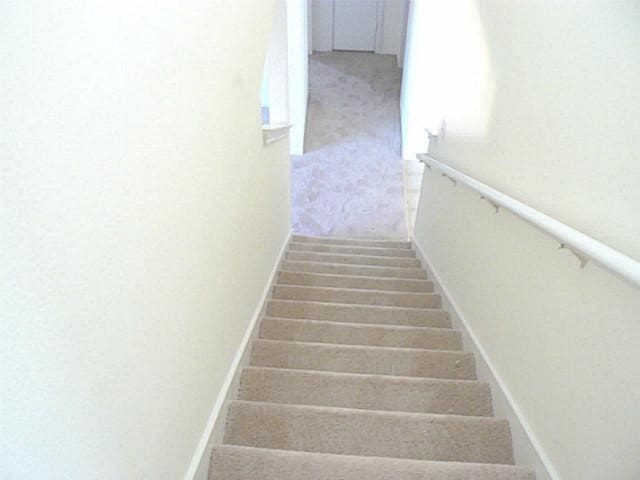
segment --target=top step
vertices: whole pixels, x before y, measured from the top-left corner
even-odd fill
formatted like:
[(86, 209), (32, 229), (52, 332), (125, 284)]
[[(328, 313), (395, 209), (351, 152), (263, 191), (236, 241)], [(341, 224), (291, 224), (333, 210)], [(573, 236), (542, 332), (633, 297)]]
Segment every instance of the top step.
[(344, 246), (350, 246), (371, 247), (405, 249), (411, 249), (411, 243), (406, 241), (396, 240), (368, 239), (354, 239), (325, 237), (316, 237), (296, 235), (292, 235), (291, 242)]
[(391, 248), (371, 247), (336, 245), (319, 244), (308, 242), (291, 242), (289, 245), (289, 250), (296, 251), (300, 251), (324, 253), (378, 256), (412, 258), (416, 258), (416, 254), (412, 249), (400, 248)]

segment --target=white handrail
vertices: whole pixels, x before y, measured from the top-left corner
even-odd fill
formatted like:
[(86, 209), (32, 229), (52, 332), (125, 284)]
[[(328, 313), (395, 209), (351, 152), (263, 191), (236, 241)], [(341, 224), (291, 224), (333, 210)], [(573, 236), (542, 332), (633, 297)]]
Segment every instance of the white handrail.
[(418, 154), (417, 158), (430, 170), (434, 166), (453, 182), (460, 182), (480, 194), (482, 198), (487, 200), (498, 210), (502, 207), (558, 240), (562, 248), (570, 249), (580, 260), (583, 267), (587, 261), (592, 260), (640, 289), (640, 262), (600, 242), (533, 208), (474, 179), (440, 162), (426, 154)]

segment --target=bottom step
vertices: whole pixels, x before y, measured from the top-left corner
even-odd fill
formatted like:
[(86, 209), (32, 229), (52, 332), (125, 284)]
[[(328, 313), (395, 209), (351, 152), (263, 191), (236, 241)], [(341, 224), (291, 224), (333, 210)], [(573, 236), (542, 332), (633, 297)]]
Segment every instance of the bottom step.
[(376, 457), (367, 457), (313, 453), (231, 446), (217, 446), (213, 449), (210, 466), (209, 480), (358, 480), (366, 479), (371, 480), (535, 480), (535, 474), (527, 468), (503, 465), (450, 462), (422, 461)]
[(229, 445), (375, 457), (379, 456), (421, 460), (452, 461), (498, 464), (514, 464), (508, 421), (486, 417), (455, 416), (308, 406), (274, 404), (261, 402), (233, 401), (229, 403), (224, 443)]

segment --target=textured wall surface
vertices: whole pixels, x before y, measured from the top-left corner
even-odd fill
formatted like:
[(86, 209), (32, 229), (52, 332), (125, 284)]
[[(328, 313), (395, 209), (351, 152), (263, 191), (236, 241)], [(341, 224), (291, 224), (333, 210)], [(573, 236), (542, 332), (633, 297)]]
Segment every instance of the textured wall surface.
[[(457, 13), (438, 2), (413, 2), (413, 22), (426, 31), (438, 24), (444, 44), (454, 42), (460, 25), (469, 25), (478, 41), (472, 44), (464, 38), (452, 48), (453, 57), (422, 42), (421, 57), (435, 77), (423, 87), (442, 94), (434, 105), (427, 95), (418, 106), (428, 114), (423, 120), (446, 124), (446, 135), (432, 152), (436, 158), (635, 258), (640, 260), (639, 165), (636, 159), (640, 144), (638, 132), (640, 65), (632, 60), (640, 57), (640, 8), (636, 2), (474, 2), (459, 2)], [(608, 478), (631, 480), (640, 476), (639, 450), (640, 354), (640, 293), (634, 288), (591, 263), (582, 271), (576, 258), (550, 238), (507, 213), (495, 214), (491, 206), (469, 191), (425, 170), (415, 236), (454, 298), (515, 401), (558, 478), (593, 480)], [(478, 89), (479, 80), (486, 82), (486, 89)]]
[(260, 126), (259, 88), (274, 2), (246, 0), (178, 2), (64, 2), (4, 2), (0, 8), (2, 23), (1, 165), (0, 290), (2, 416), (0, 468), (2, 478), (178, 479), (183, 477), (237, 346), (253, 314), (289, 228), (289, 166), (286, 141), (263, 147)]

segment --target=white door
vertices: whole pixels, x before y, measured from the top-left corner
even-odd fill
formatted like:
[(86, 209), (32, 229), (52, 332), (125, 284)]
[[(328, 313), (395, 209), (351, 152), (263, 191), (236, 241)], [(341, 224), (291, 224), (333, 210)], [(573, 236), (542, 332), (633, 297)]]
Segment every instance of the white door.
[(375, 51), (375, 47), (377, 20), (377, 0), (334, 0), (334, 17), (333, 50), (339, 50)]

